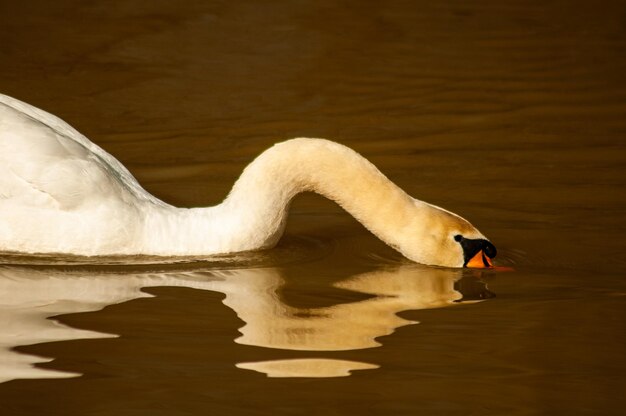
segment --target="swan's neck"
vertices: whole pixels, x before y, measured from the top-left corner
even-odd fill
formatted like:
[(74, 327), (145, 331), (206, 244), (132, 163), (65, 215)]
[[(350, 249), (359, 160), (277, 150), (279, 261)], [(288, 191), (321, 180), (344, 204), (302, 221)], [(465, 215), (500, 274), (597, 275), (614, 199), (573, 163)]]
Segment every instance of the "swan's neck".
[(263, 153), (246, 168), (223, 203), (215, 207), (187, 209), (170, 209), (160, 212), (147, 222), (147, 245), (155, 244), (151, 252), (199, 254), (209, 254), (251, 250), (273, 246), (282, 235), (290, 202), (295, 195), (304, 191), (316, 192), (336, 202), (382, 240), (393, 247), (399, 248), (408, 237), (404, 231), (417, 222), (424, 224), (429, 212), (438, 208), (412, 198), (390, 181), (373, 165), (357, 153), (346, 147), (333, 142), (317, 139), (294, 139), (274, 146)]

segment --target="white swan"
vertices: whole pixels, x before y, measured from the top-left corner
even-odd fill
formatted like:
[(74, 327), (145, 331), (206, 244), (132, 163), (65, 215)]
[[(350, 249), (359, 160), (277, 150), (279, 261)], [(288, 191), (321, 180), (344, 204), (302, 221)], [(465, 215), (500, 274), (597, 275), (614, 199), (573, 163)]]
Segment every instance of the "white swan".
[(327, 140), (298, 138), (275, 145), (258, 156), (243, 172), (226, 199), (217, 206), (205, 208), (178, 208), (165, 203), (146, 192), (122, 164), (59, 118), (13, 98), (0, 94), (0, 251), (32, 253), (57, 253), (92, 256), (97, 255), (121, 255), (200, 256), (254, 250), (272, 247), (282, 235), (290, 202), (295, 195), (303, 191), (314, 191), (338, 203), (378, 237), (410, 259), (424, 264), (454, 267), (487, 267), (496, 253), (495, 247), (468, 221), (443, 209), (412, 198), (390, 181), (371, 163), (347, 147)]

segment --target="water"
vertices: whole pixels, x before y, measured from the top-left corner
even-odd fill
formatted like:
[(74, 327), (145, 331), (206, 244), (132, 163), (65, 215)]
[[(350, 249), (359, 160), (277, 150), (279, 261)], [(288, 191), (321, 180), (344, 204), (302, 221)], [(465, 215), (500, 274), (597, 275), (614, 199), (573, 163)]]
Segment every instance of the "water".
[(327, 137), (355, 148), (412, 195), (466, 216), (498, 246), (498, 264), (516, 269), (511, 272), (438, 269), (411, 264), (376, 239), (332, 203), (314, 195), (302, 195), (294, 202), (286, 234), (276, 250), (166, 265), (154, 258), (91, 259), (1, 256), (0, 279), (0, 404), (3, 415), (354, 414), (621, 414), (626, 334), (625, 232), (626, 136), (626, 11), (620, 1), (599, 4), (530, 1), (421, 4), (417, 2), (236, 2), (110, 2), (101, 5), (65, 2), (0, 2), (0, 90), (61, 116), (124, 163), (151, 193), (180, 206), (210, 205), (220, 202), (246, 163), (275, 141), (297, 136)]

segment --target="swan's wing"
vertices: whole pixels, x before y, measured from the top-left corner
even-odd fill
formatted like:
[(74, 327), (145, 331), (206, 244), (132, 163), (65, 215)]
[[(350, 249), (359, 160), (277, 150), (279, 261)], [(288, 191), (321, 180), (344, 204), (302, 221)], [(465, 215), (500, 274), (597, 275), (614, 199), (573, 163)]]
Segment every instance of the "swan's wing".
[(19, 198), (24, 202), (43, 203), (54, 203), (65, 208), (75, 207), (79, 203), (89, 202), (87, 195), (94, 196), (96, 200), (108, 196), (129, 193), (136, 198), (158, 204), (165, 204), (147, 193), (125, 167), (112, 156), (96, 145), (58, 117), (13, 98), (0, 94), (0, 199)]
[[(0, 130), (0, 202), (8, 202), (14, 206), (24, 207), (33, 206), (53, 209), (72, 210), (89, 204), (102, 203), (112, 197), (124, 200), (132, 199), (132, 196), (117, 179), (107, 175), (106, 169), (90, 156), (89, 151), (70, 141), (66, 143), (52, 132), (37, 129), (37, 139), (24, 139), (24, 134), (32, 130), (21, 124), (21, 135), (15, 135), (15, 128), (8, 135)], [(0, 118), (4, 115), (0, 107)], [(0, 124), (5, 127), (4, 119)]]

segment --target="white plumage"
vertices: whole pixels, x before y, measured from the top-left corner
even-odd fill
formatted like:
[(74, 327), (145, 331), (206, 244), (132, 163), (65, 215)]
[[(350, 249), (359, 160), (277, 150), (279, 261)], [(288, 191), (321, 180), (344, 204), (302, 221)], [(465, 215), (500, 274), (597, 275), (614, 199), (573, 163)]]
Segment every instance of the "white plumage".
[(275, 145), (263, 153), (246, 168), (223, 203), (209, 208), (177, 208), (163, 202), (146, 192), (122, 164), (59, 118), (13, 98), (0, 94), (0, 251), (32, 253), (62, 253), (78, 255), (125, 255), (200, 256), (273, 247), (282, 234), (290, 201), (297, 193), (308, 190), (319, 193), (337, 202), (380, 238), (412, 260), (427, 264), (459, 267), (463, 265), (463, 251), (453, 237), (459, 233), (467, 238), (485, 238), (469, 222), (443, 209), (412, 198), (391, 182), (366, 159), (345, 146), (323, 139), (294, 139)]

